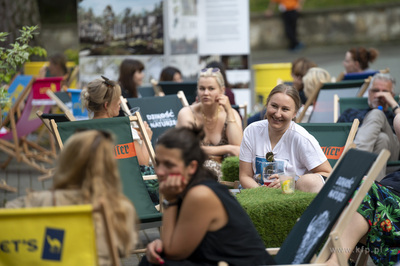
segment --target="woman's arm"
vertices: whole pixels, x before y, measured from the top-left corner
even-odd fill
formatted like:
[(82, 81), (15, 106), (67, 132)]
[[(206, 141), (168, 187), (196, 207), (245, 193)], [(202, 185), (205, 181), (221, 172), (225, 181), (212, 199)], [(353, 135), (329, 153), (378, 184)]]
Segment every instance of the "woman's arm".
[(257, 183), (253, 178), (254, 172), (253, 173), (252, 163), (245, 162), (240, 160), (239, 169), (239, 176), (240, 184), (241, 184), (243, 188), (252, 188), (259, 187), (259, 185)]
[(220, 146), (202, 146), (202, 149), (209, 155), (223, 155), (227, 154), (235, 156), (239, 156), (240, 148), (240, 146), (236, 145), (222, 145)]
[(313, 173), (316, 173), (326, 177), (329, 177), (332, 171), (332, 168), (327, 159), (326, 161), (321, 164), (310, 171)]
[[(178, 115), (177, 124), (176, 122), (176, 127), (187, 127), (192, 128), (194, 125), (194, 117), (191, 109), (189, 108), (191, 107), (184, 107), (179, 111)], [(192, 109), (193, 107), (195, 105), (192, 105)]]
[(226, 129), (226, 133), (228, 140), (229, 144), (233, 145), (237, 145), (240, 146), (242, 139), (243, 135), (242, 122), (240, 117), (237, 111), (231, 107), (231, 105), (229, 99), (226, 95), (220, 95), (217, 100), (220, 105), (225, 109), (226, 115), (227, 126)]
[(163, 214), (163, 229), (161, 235), (164, 253), (169, 259), (178, 260), (186, 259), (198, 246), (208, 231), (214, 231), (219, 229), (226, 225), (228, 221), (228, 216), (220, 200), (210, 188), (202, 185), (198, 185), (189, 190), (183, 200), (179, 215), (177, 218), (177, 206), (172, 206), (166, 209)]

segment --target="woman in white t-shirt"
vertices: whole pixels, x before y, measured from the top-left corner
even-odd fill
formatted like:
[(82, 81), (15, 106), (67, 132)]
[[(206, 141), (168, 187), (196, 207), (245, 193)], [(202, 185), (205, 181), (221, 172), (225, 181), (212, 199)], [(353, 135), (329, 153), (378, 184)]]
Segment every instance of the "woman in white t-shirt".
[[(261, 173), (261, 163), (266, 161), (266, 152), (273, 152), (275, 161), (282, 162), (285, 172), (296, 172), (296, 189), (309, 192), (318, 192), (322, 187), (324, 183), (324, 177), (328, 177), (332, 169), (317, 140), (304, 129), (293, 121), (300, 107), (300, 98), (298, 92), (290, 86), (281, 83), (272, 90), (267, 99), (266, 108), (266, 119), (251, 124), (244, 131), (243, 139), (240, 148), (240, 163), (239, 172), (240, 182), (243, 188), (252, 188), (260, 186), (255, 180), (255, 176)], [(268, 187), (280, 188), (279, 181), (277, 175), (273, 175), (274, 180)]]

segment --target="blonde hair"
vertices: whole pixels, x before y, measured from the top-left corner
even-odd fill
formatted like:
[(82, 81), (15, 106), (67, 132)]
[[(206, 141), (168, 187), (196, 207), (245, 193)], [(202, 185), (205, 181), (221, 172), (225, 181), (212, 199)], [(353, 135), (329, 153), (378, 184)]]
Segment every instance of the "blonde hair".
[(225, 84), (224, 79), (219, 68), (204, 68), (204, 70), (203, 68), (199, 74), (198, 78), (198, 82), (201, 77), (214, 77), (216, 80), (221, 89), (225, 88)]
[[(96, 130), (89, 130), (76, 133), (68, 139), (58, 159), (55, 171), (53, 189), (80, 189), (82, 193), (84, 204), (92, 204), (96, 205), (102, 198), (110, 216), (112, 229), (118, 237), (123, 245), (125, 255), (129, 254), (132, 244), (136, 244), (137, 237), (137, 233), (135, 229), (133, 241), (130, 237), (132, 233), (124, 226), (127, 222), (127, 217), (126, 210), (123, 206), (122, 201), (130, 202), (122, 193), (121, 183), (116, 160), (114, 157), (114, 142), (110, 133)], [(100, 222), (98, 217), (96, 223)], [(134, 215), (137, 221), (136, 212)]]
[(80, 96), (81, 98), (82, 104), (89, 112), (94, 113), (100, 112), (105, 110), (104, 104), (107, 102), (111, 103), (118, 100), (121, 95), (121, 89), (119, 85), (114, 81), (110, 80), (105, 80), (97, 79), (88, 83), (87, 87), (83, 89)]
[(329, 73), (324, 69), (317, 67), (313, 67), (308, 70), (306, 74), (303, 78), (304, 90), (304, 92), (307, 98), (309, 98), (315, 90), (319, 88), (323, 83), (329, 82), (331, 81), (331, 77)]

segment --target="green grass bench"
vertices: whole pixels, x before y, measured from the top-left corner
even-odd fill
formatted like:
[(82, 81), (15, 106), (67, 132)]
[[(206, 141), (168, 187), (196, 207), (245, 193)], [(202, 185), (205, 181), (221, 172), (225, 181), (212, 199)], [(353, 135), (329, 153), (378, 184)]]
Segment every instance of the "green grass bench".
[(317, 194), (315, 193), (308, 193), (296, 190), (294, 194), (283, 194), (282, 190), (264, 187), (258, 187), (260, 188), (246, 189), (241, 190), (241, 193), (236, 194), (237, 199), (242, 206), (246, 210), (257, 230), (264, 242), (265, 248), (276, 247), (280, 247), (283, 242), (296, 222)]

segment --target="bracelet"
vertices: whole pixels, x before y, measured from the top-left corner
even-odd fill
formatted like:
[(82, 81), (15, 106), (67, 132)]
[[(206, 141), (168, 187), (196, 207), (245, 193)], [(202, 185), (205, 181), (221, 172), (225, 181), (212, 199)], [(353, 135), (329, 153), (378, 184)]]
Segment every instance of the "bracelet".
[(393, 109), (392, 107), (392, 112), (395, 113), (395, 112), (399, 107), (398, 103)]
[(227, 123), (235, 123), (237, 121), (234, 119), (232, 120), (227, 120)]

